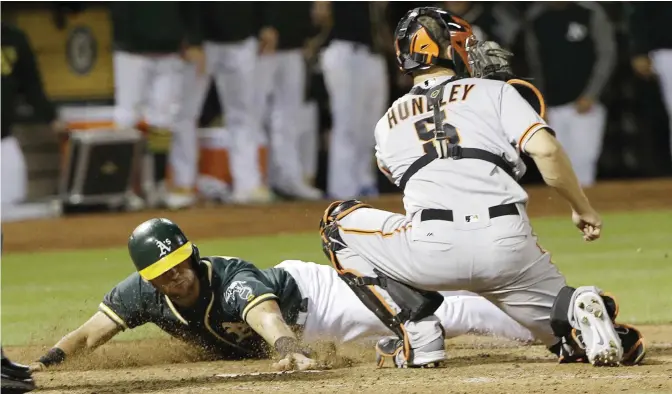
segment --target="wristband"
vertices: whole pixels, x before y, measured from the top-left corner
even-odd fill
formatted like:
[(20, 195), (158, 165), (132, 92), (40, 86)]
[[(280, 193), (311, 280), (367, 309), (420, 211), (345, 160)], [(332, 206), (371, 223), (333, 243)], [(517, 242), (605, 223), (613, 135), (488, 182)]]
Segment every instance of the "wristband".
[(279, 353), (281, 359), (286, 357), (290, 353), (299, 353), (303, 354), (304, 353), (299, 344), (298, 340), (294, 338), (286, 336), (284, 336), (277, 339), (274, 345), (275, 350)]
[(48, 367), (51, 365), (59, 364), (65, 360), (66, 356), (65, 352), (59, 348), (55, 347), (50, 349), (47, 353), (38, 360), (41, 363), (46, 367)]

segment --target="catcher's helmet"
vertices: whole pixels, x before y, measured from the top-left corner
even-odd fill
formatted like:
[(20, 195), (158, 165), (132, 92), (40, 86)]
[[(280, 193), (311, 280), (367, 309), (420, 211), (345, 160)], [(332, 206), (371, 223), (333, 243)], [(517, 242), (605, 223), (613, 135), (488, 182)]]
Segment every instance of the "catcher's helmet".
[[(467, 48), (475, 39), (470, 24), (462, 18), (436, 7), (419, 7), (410, 11), (400, 20), (395, 31), (395, 43), (396, 57), (400, 70), (406, 73), (426, 69), (432, 66), (436, 66), (451, 69), (460, 77), (470, 76), (471, 71), (468, 58)], [(436, 37), (432, 31), (417, 20), (424, 16), (430, 17), (440, 25), (442, 37)], [(452, 60), (444, 58), (445, 54), (441, 52), (440, 38), (450, 40)]]
[(146, 221), (138, 226), (132, 233), (128, 242), (128, 251), (137, 270), (142, 277), (148, 280), (154, 279), (189, 258), (196, 262), (200, 259), (198, 249), (187, 238), (179, 227), (170, 220), (162, 218), (155, 218)]

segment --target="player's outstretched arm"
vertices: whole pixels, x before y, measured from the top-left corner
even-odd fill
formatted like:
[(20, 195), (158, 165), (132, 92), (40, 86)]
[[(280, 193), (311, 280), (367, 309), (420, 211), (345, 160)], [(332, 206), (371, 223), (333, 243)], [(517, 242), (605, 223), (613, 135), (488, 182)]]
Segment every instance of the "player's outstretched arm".
[(567, 155), (558, 141), (545, 129), (541, 129), (530, 137), (525, 145), (525, 151), (535, 162), (547, 185), (556, 189), (563, 198), (568, 201), (573, 211), (573, 221), (582, 233), (585, 240), (590, 241), (599, 238), (602, 225), (600, 217), (592, 207), (581, 187)]
[(300, 346), (299, 342), (292, 330), (286, 323), (283, 318), (278, 303), (274, 300), (269, 300), (255, 306), (247, 312), (246, 319), (247, 324), (277, 350), (276, 351), (280, 354), (281, 360), (273, 365), (274, 369), (279, 370), (308, 370), (317, 368), (317, 362), (306, 355)]
[(78, 328), (65, 336), (52, 348), (36, 362), (30, 365), (31, 371), (41, 371), (53, 365), (59, 364), (66, 359), (79, 354), (91, 352), (108, 341), (121, 331), (121, 327), (106, 315), (101, 312), (97, 312), (86, 322)]

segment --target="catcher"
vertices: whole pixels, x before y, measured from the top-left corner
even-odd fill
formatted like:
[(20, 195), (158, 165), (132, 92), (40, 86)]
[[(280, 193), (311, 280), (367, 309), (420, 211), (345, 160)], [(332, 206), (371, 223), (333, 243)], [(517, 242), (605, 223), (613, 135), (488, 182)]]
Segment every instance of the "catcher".
[[(319, 340), (332, 340), (340, 343), (363, 339), (377, 339), (392, 332), (362, 304), (331, 267), (294, 260), (285, 261), (273, 268), (261, 270), (241, 259), (229, 257), (201, 257), (198, 248), (191, 243), (176, 224), (166, 219), (151, 219), (138, 226), (131, 235), (128, 244), (129, 253), (137, 270), (106, 294), (97, 313), (81, 326), (64, 337), (30, 368), (34, 371), (39, 371), (62, 362), (78, 354), (89, 352), (108, 341), (121, 331), (151, 322), (172, 336), (197, 346), (221, 359), (267, 358), (275, 350), (281, 359), (272, 366), (277, 370), (295, 369), (304, 370), (319, 367), (304, 343)], [(488, 334), (528, 342), (533, 340), (531, 333), (511, 319), (484, 298), (463, 292), (445, 293), (445, 301), (436, 312), (449, 337), (470, 333)]]

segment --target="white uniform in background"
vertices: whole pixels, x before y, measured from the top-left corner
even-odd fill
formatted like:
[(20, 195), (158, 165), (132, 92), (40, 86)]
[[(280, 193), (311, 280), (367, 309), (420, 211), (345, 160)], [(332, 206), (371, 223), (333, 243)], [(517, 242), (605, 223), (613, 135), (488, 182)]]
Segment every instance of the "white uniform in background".
[[(258, 117), (268, 125), (269, 130), (268, 141), (270, 161), (269, 174), (269, 184), (283, 194), (300, 199), (315, 200), (322, 198), (322, 191), (307, 184), (302, 166), (301, 139), (308, 137), (303, 135), (304, 131), (305, 112), (304, 103), (307, 77), (305, 60), (301, 49), (287, 49), (259, 56), (257, 70), (259, 95), (257, 99)], [(313, 145), (312, 149), (317, 150), (317, 146)], [(316, 142), (314, 136), (311, 141)]]
[(333, 40), (323, 52), (320, 60), (324, 75), (325, 85), (329, 94), (332, 118), (332, 124), (329, 147), (328, 175), (327, 194), (334, 199), (346, 199), (364, 195), (375, 195), (377, 191), (374, 161), (370, 159), (374, 151), (374, 141), (371, 129), (375, 124), (375, 120), (381, 116), (387, 103), (387, 71), (382, 57), (372, 53), (368, 46), (351, 41)]
[(223, 115), (226, 130), (220, 129), (221, 134), (230, 133), (228, 152), (233, 184), (232, 202), (241, 203), (266, 202), (270, 201), (270, 194), (264, 186), (259, 161), (258, 149), (261, 139), (261, 126), (258, 116), (256, 99), (258, 86), (256, 72), (258, 43), (256, 38), (250, 37), (242, 41), (233, 43), (204, 42), (204, 48), (206, 59), (206, 76), (197, 77), (195, 70), (189, 71), (186, 83), (187, 88), (183, 99), (188, 107), (180, 120), (179, 132), (174, 141), (174, 149), (185, 147), (185, 152), (172, 156), (171, 163), (173, 168), (185, 166), (184, 175), (175, 174), (177, 181), (192, 185), (196, 182), (197, 154), (198, 150), (193, 148), (198, 139), (196, 135), (197, 122), (208, 92), (210, 78), (214, 79)]
[[(2, 210), (11, 209), (11, 207), (22, 202), (26, 199), (28, 190), (28, 174), (24, 155), (21, 149), (20, 144), (17, 138), (11, 135), (2, 139), (0, 145), (1, 149), (0, 153), (1, 167), (1, 196)], [(3, 212), (4, 217), (7, 212)]]
[(654, 70), (657, 75), (658, 80), (670, 123), (670, 151), (672, 154), (672, 49), (658, 49), (651, 52), (650, 56)]
[[(177, 52), (163, 55), (152, 55), (140, 54), (117, 50), (113, 55), (115, 98), (114, 120), (117, 128), (134, 128), (143, 119), (149, 126), (171, 132), (176, 132), (176, 122), (181, 111), (183, 86), (183, 81), (186, 64)], [(156, 189), (162, 185), (155, 185), (153, 178), (154, 169), (152, 160), (148, 155), (144, 161), (144, 167), (141, 173), (143, 188), (148, 197), (150, 205), (158, 204), (160, 198), (169, 199), (160, 189)], [(129, 203), (136, 208), (141, 208), (141, 203), (137, 198)]]

